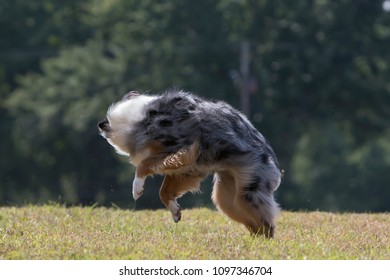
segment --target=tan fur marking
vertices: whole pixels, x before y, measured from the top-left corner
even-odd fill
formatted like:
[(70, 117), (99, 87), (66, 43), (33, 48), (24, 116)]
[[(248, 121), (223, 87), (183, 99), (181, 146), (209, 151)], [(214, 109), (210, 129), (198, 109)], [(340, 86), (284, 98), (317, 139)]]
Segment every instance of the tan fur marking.
[(177, 175), (166, 175), (160, 189), (160, 197), (164, 205), (168, 206), (169, 200), (174, 200), (189, 191), (197, 190), (199, 187), (201, 178), (195, 176)]
[(168, 170), (173, 169), (173, 170), (181, 167), (188, 166), (195, 164), (197, 158), (199, 154), (199, 143), (195, 143), (191, 145), (189, 149), (185, 150), (184, 149), (180, 150), (176, 153), (165, 158), (161, 167), (161, 170), (167, 171)]
[(180, 172), (182, 168), (186, 168), (196, 163), (196, 160), (199, 154), (199, 143), (195, 143), (187, 150), (181, 150), (174, 154), (166, 156), (167, 155), (157, 153), (143, 160), (139, 165), (137, 169), (137, 177), (144, 177), (155, 174), (178, 173)]

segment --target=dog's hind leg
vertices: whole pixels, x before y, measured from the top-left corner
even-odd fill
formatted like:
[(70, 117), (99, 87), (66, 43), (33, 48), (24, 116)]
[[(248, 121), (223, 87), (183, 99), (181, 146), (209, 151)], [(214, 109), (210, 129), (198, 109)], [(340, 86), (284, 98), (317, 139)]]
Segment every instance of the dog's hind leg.
[(258, 235), (264, 235), (267, 237), (273, 237), (275, 225), (274, 220), (279, 210), (271, 192), (263, 191), (257, 187), (261, 187), (258, 182), (247, 183), (248, 180), (242, 174), (235, 172), (230, 173), (227, 171), (223, 172), (218, 172), (214, 178), (214, 186), (212, 198), (217, 207), (228, 216), (232, 219), (240, 223), (244, 224), (251, 234)]
[(252, 234), (258, 225), (258, 223), (262, 221), (261, 216), (249, 205), (243, 200), (242, 195), (239, 191), (236, 186), (239, 182), (234, 174), (227, 171), (219, 172), (214, 175), (214, 184), (213, 188), (212, 199), (217, 208), (225, 214), (235, 221), (245, 225), (249, 229)]
[(179, 198), (187, 192), (190, 191), (195, 191), (199, 190), (201, 178), (199, 177), (187, 175), (167, 175), (165, 177), (160, 190), (160, 198), (163, 203), (171, 212), (174, 222), (180, 221), (181, 217), (181, 207), (177, 202), (177, 198)]
[(214, 178), (214, 182), (212, 195), (212, 199), (217, 208), (232, 219), (238, 222), (243, 223), (243, 219), (242, 219), (241, 215), (233, 205), (234, 200), (236, 195), (235, 181), (233, 176), (227, 171), (222, 171), (224, 172), (219, 172), (215, 173)]

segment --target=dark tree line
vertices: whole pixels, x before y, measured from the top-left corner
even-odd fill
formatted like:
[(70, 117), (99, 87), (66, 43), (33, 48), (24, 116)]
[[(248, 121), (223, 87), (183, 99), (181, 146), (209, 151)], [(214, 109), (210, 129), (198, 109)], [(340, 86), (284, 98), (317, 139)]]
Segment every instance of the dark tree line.
[[(284, 209), (350, 210), (357, 211), (390, 211), (390, 62), (390, 13), (384, 11), (382, 0), (314, 0), (282, 1), (276, 0), (146, 1), (111, 0), (65, 1), (44, 0), (40, 1), (3, 0), (0, 5), (0, 204), (5, 205), (53, 201), (70, 204), (94, 204), (133, 207), (130, 189), (133, 171), (124, 158), (118, 156), (97, 133), (96, 125), (109, 105), (130, 90), (156, 93), (168, 87), (179, 86), (202, 96), (222, 99), (240, 108), (240, 45), (245, 41), (250, 43), (249, 79), (250, 97), (250, 118), (258, 129), (270, 140), (286, 173), (277, 196)], [(162, 178), (148, 180), (145, 196), (137, 203), (137, 207), (160, 207), (157, 188)], [(207, 180), (202, 188), (205, 195), (183, 197), (189, 206), (208, 205), (211, 182)]]

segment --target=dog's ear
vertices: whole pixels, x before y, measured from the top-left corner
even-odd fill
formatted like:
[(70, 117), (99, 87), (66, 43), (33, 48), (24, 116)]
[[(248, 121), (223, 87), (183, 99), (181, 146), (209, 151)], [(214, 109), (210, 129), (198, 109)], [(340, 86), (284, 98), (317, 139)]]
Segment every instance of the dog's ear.
[(135, 91), (131, 91), (129, 92), (123, 96), (122, 100), (124, 100), (122, 101), (128, 100), (141, 95), (139, 92)]
[(109, 132), (110, 128), (110, 126), (107, 118), (105, 117), (103, 120), (98, 123), (98, 127), (101, 131), (108, 132)]

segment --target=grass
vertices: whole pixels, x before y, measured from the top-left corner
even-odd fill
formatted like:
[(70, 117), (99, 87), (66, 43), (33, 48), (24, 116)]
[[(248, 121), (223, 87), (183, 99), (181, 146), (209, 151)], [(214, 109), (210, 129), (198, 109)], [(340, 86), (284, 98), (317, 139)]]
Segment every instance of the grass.
[(174, 224), (167, 210), (147, 211), (133, 211), (95, 207), (83, 208), (77, 207), (67, 208), (56, 205), (40, 206), (10, 207), (0, 208), (0, 259), (166, 259), (337, 259), (390, 259), (390, 214), (339, 214), (319, 212), (283, 212), (278, 219), (275, 238), (271, 240), (260, 237), (255, 238), (249, 235), (244, 227), (230, 220), (219, 212), (205, 208), (184, 210), (182, 222)]

